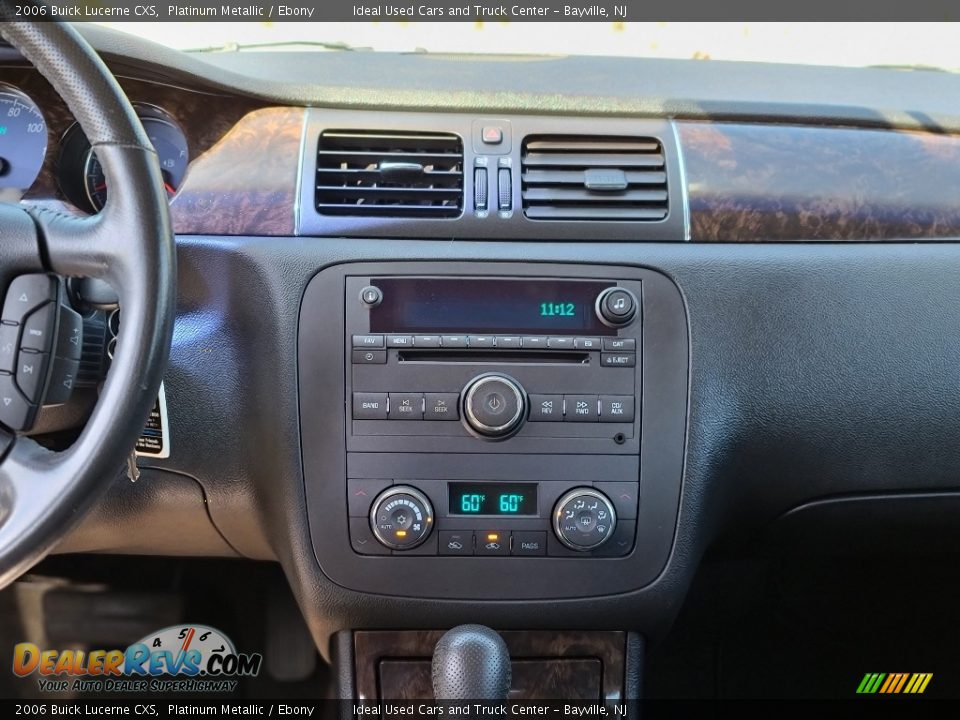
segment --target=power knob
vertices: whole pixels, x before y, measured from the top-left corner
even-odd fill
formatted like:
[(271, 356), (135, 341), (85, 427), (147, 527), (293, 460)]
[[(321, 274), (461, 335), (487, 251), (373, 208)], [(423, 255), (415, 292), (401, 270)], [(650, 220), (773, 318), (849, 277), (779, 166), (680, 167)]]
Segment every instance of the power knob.
[(509, 376), (498, 373), (487, 373), (472, 379), (464, 389), (461, 415), (468, 430), (477, 436), (488, 439), (505, 439), (518, 431), (523, 422), (526, 412), (526, 393), (518, 382)]
[(610, 500), (602, 493), (591, 488), (582, 487), (570, 490), (559, 499), (554, 509), (553, 528), (558, 540), (569, 549), (586, 552), (599, 548), (611, 537), (616, 526), (616, 513)]

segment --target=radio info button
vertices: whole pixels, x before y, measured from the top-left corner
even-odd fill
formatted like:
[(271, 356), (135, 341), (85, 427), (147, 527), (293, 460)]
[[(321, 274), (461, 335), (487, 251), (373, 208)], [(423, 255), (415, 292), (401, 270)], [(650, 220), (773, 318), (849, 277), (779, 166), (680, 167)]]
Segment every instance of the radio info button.
[(529, 420), (535, 422), (559, 422), (563, 420), (563, 399), (562, 395), (543, 395), (531, 394), (529, 397), (530, 408), (529, 413)]
[(458, 406), (459, 402), (459, 393), (425, 393), (425, 409), (424, 420), (459, 420)]
[(377, 393), (357, 392), (353, 394), (353, 419), (371, 419), (376, 420), (387, 419), (387, 393)]

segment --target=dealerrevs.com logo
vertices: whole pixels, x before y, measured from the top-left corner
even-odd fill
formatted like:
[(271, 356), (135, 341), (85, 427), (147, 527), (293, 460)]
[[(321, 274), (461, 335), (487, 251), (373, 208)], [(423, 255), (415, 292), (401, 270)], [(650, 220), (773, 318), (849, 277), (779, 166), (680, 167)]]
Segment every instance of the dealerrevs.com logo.
[(239, 653), (230, 639), (216, 628), (200, 625), (170, 626), (148, 636), (124, 649), (97, 649), (88, 651), (68, 649), (42, 649), (32, 643), (19, 643), (13, 649), (13, 673), (24, 678), (38, 676), (38, 690), (46, 692), (229, 692), (236, 689), (238, 677), (253, 677), (259, 674), (262, 664), (262, 655), (258, 653)]

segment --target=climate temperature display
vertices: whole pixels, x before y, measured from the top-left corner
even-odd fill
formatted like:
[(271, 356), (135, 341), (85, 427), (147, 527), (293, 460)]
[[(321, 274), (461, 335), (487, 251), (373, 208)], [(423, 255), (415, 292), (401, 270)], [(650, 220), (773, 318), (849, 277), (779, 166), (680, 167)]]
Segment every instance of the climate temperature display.
[(495, 515), (505, 516), (530, 515), (534, 516), (538, 515), (537, 487), (536, 483), (449, 483), (449, 511), (451, 515)]

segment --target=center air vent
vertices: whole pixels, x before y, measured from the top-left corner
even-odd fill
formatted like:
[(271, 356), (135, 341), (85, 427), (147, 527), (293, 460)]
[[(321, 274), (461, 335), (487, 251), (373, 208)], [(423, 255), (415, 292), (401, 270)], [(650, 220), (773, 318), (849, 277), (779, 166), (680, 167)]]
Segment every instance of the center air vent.
[(361, 131), (326, 131), (321, 134), (319, 141), (315, 199), (317, 212), (327, 215), (446, 218), (460, 216), (463, 204), (463, 151), (460, 137), (452, 134), (371, 132)]
[(558, 136), (530, 136), (524, 142), (522, 160), (522, 195), (524, 214), (531, 220), (656, 221), (666, 219), (668, 212), (667, 180), (664, 155), (660, 142), (652, 138), (593, 136)]

